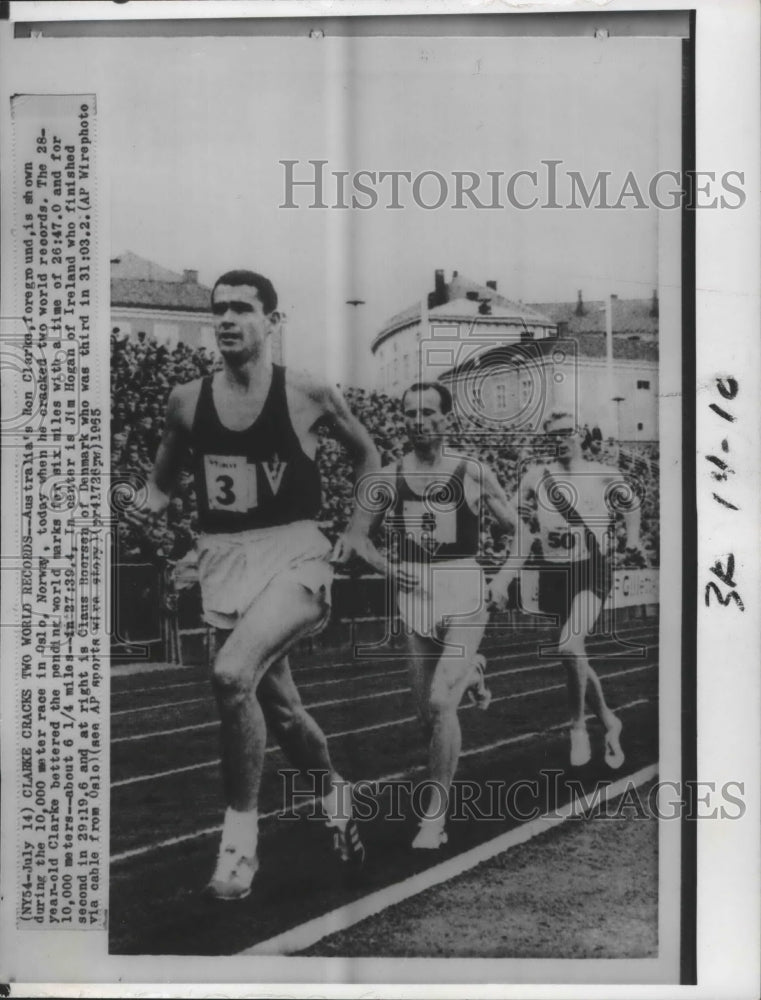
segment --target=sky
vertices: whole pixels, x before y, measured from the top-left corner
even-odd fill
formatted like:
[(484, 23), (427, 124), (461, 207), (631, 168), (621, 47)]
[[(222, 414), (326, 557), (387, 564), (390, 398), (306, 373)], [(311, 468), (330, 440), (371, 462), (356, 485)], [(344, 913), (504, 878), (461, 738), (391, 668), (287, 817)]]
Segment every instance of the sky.
[[(669, 120), (661, 97), (679, 86), (680, 43), (677, 39), (387, 38), (251, 38), (111, 39), (83, 44), (76, 50), (83, 81), (97, 80), (101, 147), (110, 182), (111, 253), (130, 250), (171, 269), (197, 268), (202, 282), (211, 284), (226, 268), (249, 267), (271, 277), (287, 314), (286, 359), (343, 381), (371, 380), (369, 342), (390, 315), (419, 300), (432, 287), (435, 268), (454, 269), (478, 281), (497, 280), (501, 293), (528, 302), (574, 299), (579, 288), (588, 300), (612, 293), (625, 297), (649, 297), (657, 284), (657, 210), (453, 209), (453, 193), (444, 207), (431, 212), (415, 206), (407, 187), (402, 188), (403, 209), (315, 209), (306, 207), (308, 192), (295, 194), (299, 209), (285, 209), (285, 159), (297, 160), (296, 175), (309, 176), (311, 158), (328, 160), (325, 171), (438, 170), (453, 187), (452, 171), (543, 171), (541, 160), (562, 159), (561, 171), (578, 170), (591, 183), (596, 170), (611, 170), (616, 193), (629, 169), (646, 182), (658, 168), (678, 169), (679, 119)], [(345, 304), (350, 297), (366, 300), (357, 310)]]

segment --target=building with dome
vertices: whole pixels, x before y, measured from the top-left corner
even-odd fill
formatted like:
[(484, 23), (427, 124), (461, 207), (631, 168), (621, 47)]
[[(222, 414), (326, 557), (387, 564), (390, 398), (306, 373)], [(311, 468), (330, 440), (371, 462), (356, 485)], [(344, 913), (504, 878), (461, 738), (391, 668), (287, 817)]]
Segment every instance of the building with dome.
[(624, 440), (655, 440), (658, 436), (658, 301), (655, 292), (652, 299), (585, 302), (580, 291), (576, 301), (527, 304), (509, 299), (498, 291), (496, 280), (480, 284), (455, 272), (447, 283), (443, 269), (434, 273), (434, 289), (418, 302), (389, 319), (373, 340), (371, 348), (377, 369), (376, 388), (398, 396), (413, 382), (440, 379), (451, 387), (459, 416), (476, 427), (536, 433), (550, 412), (564, 410), (573, 413), (579, 426), (600, 427), (604, 435)]

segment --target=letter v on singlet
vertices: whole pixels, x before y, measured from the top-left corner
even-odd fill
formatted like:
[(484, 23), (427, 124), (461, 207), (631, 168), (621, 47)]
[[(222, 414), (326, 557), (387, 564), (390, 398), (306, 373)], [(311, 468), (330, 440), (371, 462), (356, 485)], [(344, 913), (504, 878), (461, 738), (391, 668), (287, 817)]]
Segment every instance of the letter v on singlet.
[(288, 463), (280, 461), (276, 453), (272, 461), (263, 463), (261, 465), (271, 489), (273, 496), (277, 495)]

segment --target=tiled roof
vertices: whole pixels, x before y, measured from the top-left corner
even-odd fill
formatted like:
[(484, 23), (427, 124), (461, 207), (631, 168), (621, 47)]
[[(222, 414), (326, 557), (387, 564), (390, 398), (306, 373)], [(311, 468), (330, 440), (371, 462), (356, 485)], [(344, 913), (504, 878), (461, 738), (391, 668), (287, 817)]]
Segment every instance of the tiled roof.
[[(443, 318), (472, 318), (478, 315), (478, 302), (466, 298), (466, 292), (476, 292), (480, 298), (489, 298), (492, 304), (492, 316), (519, 322), (523, 320), (528, 324), (539, 326), (555, 326), (555, 321), (535, 307), (516, 302), (507, 298), (493, 289), (455, 273), (448, 287), (450, 296), (448, 302), (429, 310), (429, 316), (433, 314)], [(421, 301), (392, 316), (384, 325), (373, 341), (373, 349), (392, 332), (418, 320), (421, 314)]]
[[(658, 342), (651, 340), (631, 340), (625, 336), (613, 336), (613, 357), (617, 359), (657, 361), (659, 356)], [(606, 357), (606, 338), (604, 332), (585, 332), (568, 335), (578, 343), (579, 355), (587, 357)]]
[(210, 289), (183, 275), (169, 270), (128, 251), (111, 259), (111, 306), (137, 307), (210, 313)]
[(419, 302), (395, 314), (388, 320), (383, 328), (378, 335), (379, 337), (391, 330), (419, 319), (421, 312), (421, 303)]
[[(537, 303), (532, 305), (533, 308), (550, 316), (555, 323), (566, 322), (568, 326), (567, 334), (574, 336), (585, 333), (604, 333), (606, 329), (605, 303), (603, 300), (583, 302), (583, 312), (581, 316), (576, 315), (578, 302)], [(613, 334), (657, 337), (659, 326), (658, 316), (651, 316), (652, 299), (613, 299)]]
[(534, 312), (508, 300), (503, 300), (507, 305), (496, 304), (492, 299), (491, 311), (486, 314), (479, 313), (479, 302), (462, 298), (457, 298), (427, 311), (430, 318), (441, 319), (482, 319), (488, 322), (488, 318), (519, 323), (523, 320), (529, 323), (538, 323), (542, 325), (555, 325), (545, 318), (535, 318), (539, 316)]
[(451, 300), (459, 301), (465, 298), (466, 292), (477, 292), (480, 298), (490, 298), (493, 311), (495, 306), (512, 311), (514, 315), (525, 318), (526, 322), (538, 325), (554, 325), (555, 320), (546, 313), (539, 307), (512, 300), (493, 289), (485, 285), (480, 284), (462, 275), (456, 274), (449, 285)]

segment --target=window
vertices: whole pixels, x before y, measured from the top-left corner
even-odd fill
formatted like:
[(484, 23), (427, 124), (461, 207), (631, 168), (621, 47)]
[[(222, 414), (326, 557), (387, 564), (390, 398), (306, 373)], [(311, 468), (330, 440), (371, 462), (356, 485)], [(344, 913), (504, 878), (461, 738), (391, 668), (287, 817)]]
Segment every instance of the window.
[(499, 383), (496, 387), (496, 405), (499, 410), (503, 410), (507, 409), (507, 389), (505, 383)]
[(650, 380), (637, 380), (637, 389), (650, 390)]
[(642, 422), (638, 422), (637, 426), (637, 430), (641, 432), (644, 428), (644, 426)]

